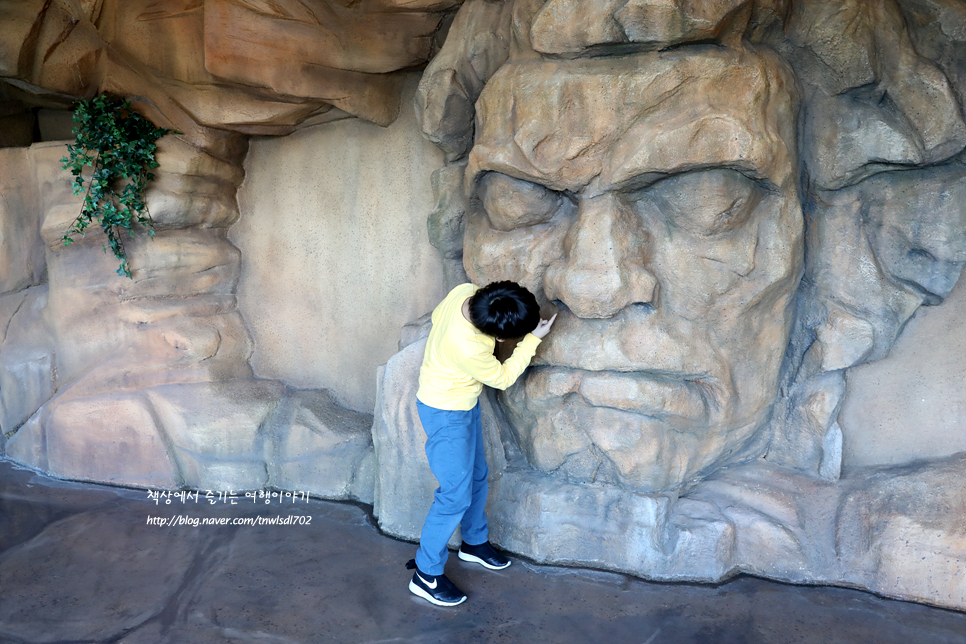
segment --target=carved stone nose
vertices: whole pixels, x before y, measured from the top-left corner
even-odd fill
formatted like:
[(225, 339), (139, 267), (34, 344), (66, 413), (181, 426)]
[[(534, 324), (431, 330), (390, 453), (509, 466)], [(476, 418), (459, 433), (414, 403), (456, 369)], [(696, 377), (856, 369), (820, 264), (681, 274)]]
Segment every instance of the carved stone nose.
[(615, 194), (604, 194), (579, 202), (577, 219), (566, 237), (564, 257), (549, 266), (544, 280), (545, 292), (550, 300), (561, 300), (576, 316), (583, 318), (611, 318), (628, 305), (639, 303), (652, 304), (657, 293), (657, 279), (645, 268), (646, 234), (635, 214), (627, 211)]

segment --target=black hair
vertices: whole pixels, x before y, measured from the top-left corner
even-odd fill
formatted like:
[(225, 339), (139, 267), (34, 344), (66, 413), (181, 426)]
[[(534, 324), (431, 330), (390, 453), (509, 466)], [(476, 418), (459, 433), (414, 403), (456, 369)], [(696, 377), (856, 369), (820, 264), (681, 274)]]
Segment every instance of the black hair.
[(521, 337), (534, 330), (540, 321), (539, 306), (533, 294), (527, 289), (512, 281), (501, 281), (492, 283), (480, 289), (470, 298), (469, 305), (470, 322), (478, 329), (485, 334), (501, 339), (516, 338)]

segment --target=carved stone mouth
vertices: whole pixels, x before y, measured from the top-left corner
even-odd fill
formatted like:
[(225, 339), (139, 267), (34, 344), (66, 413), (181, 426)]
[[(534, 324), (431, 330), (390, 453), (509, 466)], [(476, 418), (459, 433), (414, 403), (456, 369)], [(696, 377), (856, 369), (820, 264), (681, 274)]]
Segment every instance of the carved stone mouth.
[(695, 328), (694, 324), (681, 319), (665, 320), (649, 305), (635, 305), (626, 307), (613, 317), (604, 319), (587, 319), (578, 317), (565, 307), (557, 308), (558, 316), (552, 331), (544, 340), (532, 362), (534, 366), (560, 367), (590, 372), (643, 373), (685, 381), (717, 379), (728, 370), (717, 362), (716, 354), (708, 340), (705, 328)]
[(560, 366), (539, 366), (531, 370), (526, 379), (526, 394), (531, 403), (541, 405), (575, 395), (590, 406), (611, 408), (690, 426), (707, 426), (720, 407), (722, 391), (714, 378), (689, 374), (673, 374), (651, 371), (592, 371)]

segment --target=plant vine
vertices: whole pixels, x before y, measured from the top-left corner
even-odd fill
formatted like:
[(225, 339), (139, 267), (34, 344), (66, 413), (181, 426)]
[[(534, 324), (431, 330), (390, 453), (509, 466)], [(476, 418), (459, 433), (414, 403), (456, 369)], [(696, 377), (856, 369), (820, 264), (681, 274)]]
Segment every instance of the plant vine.
[[(106, 253), (109, 246), (120, 263), (117, 273), (128, 278), (132, 276), (121, 236), (125, 230), (133, 237), (135, 224), (146, 227), (149, 236), (154, 236), (154, 224), (144, 200), (144, 193), (148, 182), (155, 178), (150, 170), (159, 167), (155, 157), (158, 138), (175, 131), (156, 126), (133, 109), (129, 101), (104, 94), (78, 102), (73, 113), (75, 145), (68, 145), (69, 156), (61, 159), (64, 170), (70, 170), (74, 177), (72, 187), (75, 195), (84, 194), (82, 210), (63, 237), (65, 247), (73, 241), (73, 234), (84, 236), (87, 228), (94, 222), (99, 223), (107, 237)], [(93, 169), (88, 177), (84, 177), (85, 166)]]

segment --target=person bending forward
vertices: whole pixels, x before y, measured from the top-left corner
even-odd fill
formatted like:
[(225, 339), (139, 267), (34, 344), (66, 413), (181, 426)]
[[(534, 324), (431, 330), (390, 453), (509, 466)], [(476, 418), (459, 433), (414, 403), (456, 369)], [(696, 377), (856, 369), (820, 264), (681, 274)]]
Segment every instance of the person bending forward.
[[(421, 532), (420, 543), (415, 559), (408, 562), (407, 567), (416, 569), (409, 585), (410, 592), (437, 605), (452, 606), (462, 603), (467, 597), (443, 573), (448, 556), (447, 543), (458, 524), (463, 538), (458, 557), (494, 570), (510, 566), (510, 561), (489, 544), (485, 507), (488, 491), (488, 468), (484, 453), (479, 398), (483, 384), (502, 390), (513, 384), (528, 366), (542, 338), (548, 334), (556, 315), (546, 321), (540, 318), (539, 307), (533, 294), (514, 282), (502, 281), (480, 288), (472, 284), (462, 284), (453, 289), (432, 313), (432, 325), (420, 371), (417, 399), (417, 411), (427, 436), (425, 448), (430, 467), (439, 484)], [(517, 345), (511, 357), (501, 364), (494, 355), (495, 342), (525, 336)]]

